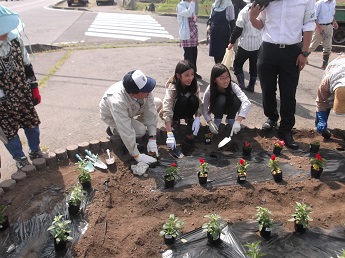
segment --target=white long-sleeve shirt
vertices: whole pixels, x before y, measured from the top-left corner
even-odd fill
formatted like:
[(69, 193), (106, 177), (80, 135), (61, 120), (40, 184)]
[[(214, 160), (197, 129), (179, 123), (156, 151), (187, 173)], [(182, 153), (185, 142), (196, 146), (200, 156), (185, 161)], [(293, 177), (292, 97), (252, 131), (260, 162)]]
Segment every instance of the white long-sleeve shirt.
[(264, 25), (263, 32), (263, 41), (275, 44), (284, 44), (293, 45), (301, 42), (302, 38), (302, 31), (314, 31), (315, 27), (315, 0), (285, 0), (283, 1), (273, 1), (259, 14), (258, 19), (262, 21)]
[(100, 115), (102, 120), (111, 127), (115, 128), (119, 133), (122, 140), (127, 149), (132, 156), (137, 156), (139, 153), (136, 142), (136, 133), (131, 124), (132, 118), (138, 116), (137, 120), (146, 125), (149, 135), (156, 135), (156, 129), (158, 120), (158, 116), (152, 93), (150, 93), (148, 97), (143, 100), (143, 105), (140, 105), (137, 100), (132, 98), (125, 90), (122, 81), (120, 81), (111, 86), (104, 94), (99, 104), (100, 110)]
[[(238, 112), (238, 116), (240, 116), (244, 118), (246, 118), (251, 106), (251, 102), (245, 94), (240, 88), (237, 84), (231, 81), (231, 84), (232, 90), (239, 99), (241, 102), (241, 104), (240, 108)], [(210, 101), (210, 86), (209, 84), (204, 93), (203, 98), (202, 112), (204, 117), (206, 121), (210, 121), (211, 120)]]

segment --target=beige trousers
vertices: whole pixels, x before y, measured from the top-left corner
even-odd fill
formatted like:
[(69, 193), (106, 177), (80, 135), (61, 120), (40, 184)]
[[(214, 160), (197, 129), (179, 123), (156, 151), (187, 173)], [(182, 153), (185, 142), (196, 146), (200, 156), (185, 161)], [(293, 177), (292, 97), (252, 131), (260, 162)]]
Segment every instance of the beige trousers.
[(320, 25), (323, 30), (325, 34), (324, 35), (326, 36), (321, 35), (320, 33), (316, 28), (315, 30), (312, 37), (311, 43), (309, 48), (309, 52), (313, 52), (320, 44), (322, 42), (323, 49), (323, 53), (326, 54), (330, 54), (332, 49), (333, 26), (332, 24), (331, 24), (329, 25)]

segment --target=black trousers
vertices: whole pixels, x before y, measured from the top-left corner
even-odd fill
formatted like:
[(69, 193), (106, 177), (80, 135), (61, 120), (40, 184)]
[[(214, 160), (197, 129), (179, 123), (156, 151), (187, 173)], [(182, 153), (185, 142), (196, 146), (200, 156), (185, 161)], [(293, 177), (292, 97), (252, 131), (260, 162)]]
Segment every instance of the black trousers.
[(264, 41), (259, 50), (257, 68), (258, 66), (258, 73), (262, 90), (262, 99), (265, 116), (276, 122), (279, 117), (277, 109), (277, 98), (276, 100), (277, 83), (278, 83), (280, 95), (280, 113), (281, 119), (279, 128), (279, 132), (283, 133), (290, 132), (295, 124), (296, 97), (296, 92), (300, 73), (299, 68), (296, 64), (296, 61), (301, 51), (299, 44), (291, 45), (286, 45), (284, 49), (281, 46), (265, 42)]
[(235, 94), (231, 97), (233, 98), (227, 102), (226, 96), (224, 95), (218, 95), (215, 100), (215, 104), (212, 108), (211, 111), (216, 119), (222, 119), (224, 114), (228, 115), (226, 116), (227, 119), (234, 119), (241, 105), (241, 102)]
[(234, 71), (235, 75), (243, 73), (243, 66), (247, 59), (249, 59), (249, 70), (250, 76), (255, 77), (257, 77), (257, 58), (258, 50), (252, 51), (248, 51), (240, 47), (238, 47), (234, 62)]
[(199, 99), (194, 95), (192, 95), (188, 97), (184, 96), (179, 96), (175, 104), (174, 109), (173, 121), (178, 121), (181, 119), (192, 121), (194, 115), (197, 111), (199, 106)]
[(184, 51), (184, 60), (188, 60), (194, 65), (195, 69), (195, 74), (197, 71), (197, 65), (196, 67), (198, 51), (197, 47), (183, 47)]

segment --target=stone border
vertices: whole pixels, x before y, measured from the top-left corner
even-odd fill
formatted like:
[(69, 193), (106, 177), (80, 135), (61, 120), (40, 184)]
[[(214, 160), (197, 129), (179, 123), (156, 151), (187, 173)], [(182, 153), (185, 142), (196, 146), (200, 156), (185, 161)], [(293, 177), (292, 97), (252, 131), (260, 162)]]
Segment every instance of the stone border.
[(85, 149), (90, 149), (92, 153), (97, 154), (106, 153), (106, 149), (112, 149), (112, 143), (115, 143), (117, 137), (104, 137), (99, 140), (91, 140), (87, 142), (82, 142), (76, 145), (71, 145), (64, 148), (57, 148), (54, 152), (50, 152), (44, 153), (43, 157), (32, 160), (32, 164), (30, 164), (12, 174), (10, 179), (5, 180), (0, 183), (0, 196), (4, 194), (14, 188), (17, 182), (25, 179), (32, 172), (44, 170), (48, 167), (49, 168), (56, 169), (59, 167), (64, 167), (77, 162), (75, 154), (79, 153), (84, 154)]

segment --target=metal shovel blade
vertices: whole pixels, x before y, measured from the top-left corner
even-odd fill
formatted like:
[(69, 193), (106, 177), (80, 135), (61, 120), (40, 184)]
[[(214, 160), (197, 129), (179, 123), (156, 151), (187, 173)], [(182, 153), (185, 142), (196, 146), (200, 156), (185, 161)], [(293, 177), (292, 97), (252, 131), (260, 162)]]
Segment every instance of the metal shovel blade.
[[(89, 150), (85, 150), (85, 153), (88, 155), (85, 157), (89, 156), (93, 161), (94, 159), (95, 164), (94, 162), (93, 165), (99, 168), (103, 169), (107, 169), (107, 165), (103, 162), (102, 162), (98, 156), (99, 155), (92, 154)], [(96, 164), (98, 165), (95, 165)]]
[(108, 157), (106, 160), (106, 163), (109, 165), (114, 164), (115, 160), (114, 156), (113, 158), (112, 156), (111, 158), (110, 151), (109, 149), (106, 150)]
[(97, 167), (101, 169), (107, 169), (107, 165), (102, 162), (101, 163), (98, 159), (97, 161), (89, 156), (86, 156), (87, 159), (90, 160), (93, 165), (93, 166)]
[(233, 132), (232, 129), (229, 137), (225, 137), (218, 145), (218, 148), (221, 148), (230, 142), (231, 140), (232, 134), (233, 136)]
[(76, 158), (81, 162), (82, 162), (83, 167), (89, 172), (89, 173), (94, 172), (94, 167), (90, 161), (88, 159), (87, 161), (82, 159), (80, 156), (81, 155), (76, 154)]

